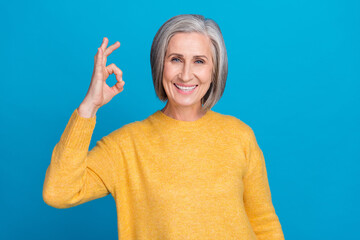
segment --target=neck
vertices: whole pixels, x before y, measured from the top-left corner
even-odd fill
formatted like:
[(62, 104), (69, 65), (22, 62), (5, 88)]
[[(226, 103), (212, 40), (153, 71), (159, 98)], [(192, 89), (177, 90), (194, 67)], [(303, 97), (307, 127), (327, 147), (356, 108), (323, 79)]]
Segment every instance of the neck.
[(186, 121), (195, 121), (199, 119), (203, 116), (204, 116), (206, 112), (202, 110), (201, 103), (198, 104), (200, 105), (183, 107), (172, 104), (168, 101), (165, 106), (161, 111), (168, 116), (177, 120)]

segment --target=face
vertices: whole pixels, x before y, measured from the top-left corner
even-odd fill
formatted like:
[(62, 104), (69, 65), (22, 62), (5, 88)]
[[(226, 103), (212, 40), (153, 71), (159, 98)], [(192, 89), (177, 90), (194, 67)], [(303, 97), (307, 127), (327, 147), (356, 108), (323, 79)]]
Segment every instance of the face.
[(177, 33), (170, 39), (167, 50), (165, 55), (163, 77), (163, 85), (168, 98), (168, 104), (178, 107), (192, 107), (201, 109), (201, 100), (209, 89), (211, 81), (213, 64), (212, 60), (211, 43), (210, 38), (202, 34), (193, 32), (194, 33)]

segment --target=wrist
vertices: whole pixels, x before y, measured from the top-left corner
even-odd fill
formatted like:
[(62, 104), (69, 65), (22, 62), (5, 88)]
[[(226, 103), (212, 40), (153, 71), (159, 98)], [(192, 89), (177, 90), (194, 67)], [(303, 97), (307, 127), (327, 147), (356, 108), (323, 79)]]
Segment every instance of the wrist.
[(98, 109), (98, 108), (92, 105), (87, 104), (85, 103), (81, 103), (79, 107), (77, 109), (78, 112), (80, 117), (87, 118), (93, 118), (95, 116)]

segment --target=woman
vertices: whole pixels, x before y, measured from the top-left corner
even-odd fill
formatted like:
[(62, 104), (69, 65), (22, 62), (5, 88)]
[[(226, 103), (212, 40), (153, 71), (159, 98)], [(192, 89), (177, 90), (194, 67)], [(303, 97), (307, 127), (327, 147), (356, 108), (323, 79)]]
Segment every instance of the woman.
[[(107, 56), (120, 46), (119, 41), (107, 48), (108, 41), (105, 37), (95, 57), (95, 66), (90, 86), (85, 98), (78, 108), (73, 112), (63, 134), (54, 149), (51, 162), (46, 173), (43, 192), (44, 201), (51, 206), (58, 208), (72, 207), (91, 200), (105, 196), (111, 193), (116, 202), (118, 221), (119, 239), (283, 239), (282, 229), (272, 203), (263, 154), (257, 143), (252, 129), (237, 118), (212, 111), (211, 107), (219, 100), (224, 90), (227, 74), (227, 55), (222, 35), (218, 26), (214, 21), (199, 15), (179, 15), (168, 20), (159, 30), (155, 36), (151, 50), (151, 63), (153, 80), (156, 93), (161, 100), (167, 101), (165, 107), (144, 120), (126, 125), (101, 139), (92, 150), (87, 152), (95, 124), (97, 110), (123, 90), (124, 83), (121, 70), (114, 64), (106, 65)], [(114, 73), (118, 82), (111, 88), (106, 83), (107, 76)]]

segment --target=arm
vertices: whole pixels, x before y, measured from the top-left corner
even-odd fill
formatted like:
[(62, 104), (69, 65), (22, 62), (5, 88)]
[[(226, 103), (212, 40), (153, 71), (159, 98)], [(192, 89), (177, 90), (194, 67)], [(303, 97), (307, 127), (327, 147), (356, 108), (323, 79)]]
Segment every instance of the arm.
[(109, 193), (113, 192), (114, 180), (113, 175), (114, 151), (114, 145), (110, 137), (103, 137), (90, 152), (88, 150), (92, 134), (95, 126), (96, 116), (89, 118), (85, 118), (80, 116), (77, 108), (73, 113), (59, 141), (54, 148), (50, 164), (46, 172), (43, 190), (43, 199), (49, 205), (58, 208), (66, 208), (78, 205), (85, 202), (108, 195)]
[(244, 200), (245, 208), (251, 224), (256, 235), (259, 240), (265, 239), (278, 240), (284, 239), (284, 238), (281, 226), (272, 203), (271, 194), (268, 181), (264, 157), (262, 152), (258, 145), (253, 131), (250, 129), (248, 137), (249, 141), (246, 153), (248, 164), (247, 171), (243, 179), (244, 185)]
[[(96, 118), (96, 113), (99, 108), (107, 103), (117, 94), (123, 91), (124, 82), (122, 79), (122, 71), (113, 63), (106, 67), (107, 57), (121, 45), (117, 42), (107, 48), (108, 39), (104, 38), (102, 44), (94, 58), (94, 69), (93, 74), (89, 88), (85, 98), (78, 108), (73, 113), (58, 144), (54, 148), (50, 165), (47, 170), (43, 190), (43, 199), (49, 205), (59, 208), (65, 208), (75, 206), (90, 200), (102, 197), (113, 192), (114, 180), (113, 176), (114, 152), (116, 150), (110, 136), (102, 138), (89, 153), (88, 150), (92, 134), (95, 126)], [(114, 86), (110, 87), (105, 83), (109, 75), (115, 73), (117, 82)]]

